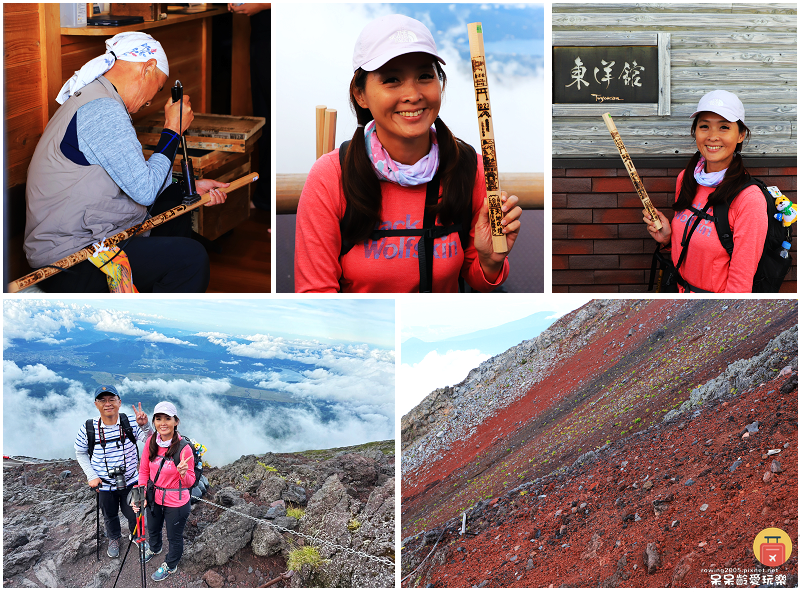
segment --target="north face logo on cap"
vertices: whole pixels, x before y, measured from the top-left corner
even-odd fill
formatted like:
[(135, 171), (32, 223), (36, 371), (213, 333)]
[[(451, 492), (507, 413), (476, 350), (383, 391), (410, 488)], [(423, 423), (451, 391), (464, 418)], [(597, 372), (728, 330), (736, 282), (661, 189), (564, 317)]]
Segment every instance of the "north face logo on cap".
[(417, 36), (412, 31), (406, 30), (399, 30), (390, 36), (390, 40), (397, 43), (410, 43), (418, 41)]
[(724, 106), (724, 101), (720, 99), (712, 99), (709, 101), (709, 105), (714, 106)]

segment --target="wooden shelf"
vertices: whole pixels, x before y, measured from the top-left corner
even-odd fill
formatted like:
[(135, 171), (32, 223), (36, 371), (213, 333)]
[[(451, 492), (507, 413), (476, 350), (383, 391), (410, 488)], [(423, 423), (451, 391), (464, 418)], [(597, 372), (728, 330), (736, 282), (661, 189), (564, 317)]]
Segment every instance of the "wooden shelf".
[(168, 14), (166, 19), (122, 26), (91, 26), (71, 28), (72, 27), (61, 27), (60, 30), (61, 35), (93, 36), (108, 36), (123, 32), (136, 31), (140, 31), (183, 23), (195, 20), (227, 13), (227, 4), (223, 7), (187, 15), (179, 14)]

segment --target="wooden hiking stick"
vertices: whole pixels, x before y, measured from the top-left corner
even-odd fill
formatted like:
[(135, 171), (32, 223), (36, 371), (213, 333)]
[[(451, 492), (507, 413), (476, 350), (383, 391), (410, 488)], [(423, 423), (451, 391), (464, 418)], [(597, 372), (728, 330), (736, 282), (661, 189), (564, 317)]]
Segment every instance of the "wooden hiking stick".
[(316, 127), (316, 159), (319, 159), (324, 153), (323, 149), (324, 143), (324, 124), (326, 105), (318, 105), (315, 107)]
[(622, 159), (626, 169), (643, 205), (650, 215), (657, 230), (661, 230), (662, 225), (654, 207), (633, 164), (630, 156), (609, 113), (602, 114), (602, 116)]
[(333, 151), (335, 147), (337, 113), (336, 109), (329, 108), (325, 110), (324, 117), (323, 151), (323, 155)]
[[(140, 233), (151, 229), (209, 202), (211, 198), (209, 192), (202, 195), (200, 200), (190, 205), (179, 205), (128, 229), (120, 232), (102, 241), (105, 247), (111, 247)], [(8, 284), (8, 292), (13, 293), (22, 290), (58, 273), (61, 269), (56, 268), (68, 268), (86, 260), (94, 254), (94, 244), (85, 247), (75, 253), (53, 263), (53, 267), (44, 267)], [(219, 190), (227, 194), (259, 179), (258, 173), (253, 172), (234, 181), (226, 188), (219, 188)]]
[(468, 33), (477, 111), (489, 215), (492, 238), (493, 251), (497, 253), (504, 253), (508, 251), (506, 236), (502, 232), (501, 222), (503, 217), (495, 144), (489, 95), (482, 27), (482, 23), (468, 23)]

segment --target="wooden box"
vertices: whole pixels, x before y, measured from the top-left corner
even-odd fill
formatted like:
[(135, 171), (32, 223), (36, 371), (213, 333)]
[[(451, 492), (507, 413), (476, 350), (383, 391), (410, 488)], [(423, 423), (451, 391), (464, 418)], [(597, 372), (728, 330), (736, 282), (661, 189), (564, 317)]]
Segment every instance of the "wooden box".
[[(185, 136), (188, 148), (216, 151), (245, 153), (252, 150), (256, 141), (260, 138), (265, 121), (263, 117), (238, 116), (195, 113), (191, 127), (186, 131)], [(133, 123), (140, 141), (144, 145), (157, 145), (164, 126), (165, 117), (163, 112), (159, 112)]]
[(110, 6), (110, 14), (117, 16), (142, 16), (145, 22), (152, 21), (157, 21), (166, 18), (166, 4), (158, 3), (112, 3)]

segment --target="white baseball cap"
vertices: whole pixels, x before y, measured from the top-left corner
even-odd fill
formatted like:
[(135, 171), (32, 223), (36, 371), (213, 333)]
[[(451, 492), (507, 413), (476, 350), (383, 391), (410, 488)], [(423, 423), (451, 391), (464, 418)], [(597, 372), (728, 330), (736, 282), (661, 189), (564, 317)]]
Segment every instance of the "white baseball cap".
[(154, 417), (157, 414), (165, 414), (173, 417), (177, 417), (177, 410), (173, 403), (163, 401), (165, 402), (159, 402), (155, 407), (153, 413)]
[(700, 100), (698, 104), (697, 109), (690, 117), (694, 117), (699, 113), (706, 111), (715, 113), (723, 117), (730, 122), (740, 121), (745, 122), (745, 111), (742, 103), (736, 95), (728, 91), (722, 90), (714, 90), (704, 95)]
[(440, 63), (445, 64), (444, 60), (438, 55), (435, 42), (428, 28), (418, 20), (399, 14), (394, 14), (378, 18), (371, 22), (362, 30), (355, 44), (352, 63), (354, 72), (361, 68), (366, 71), (373, 71), (378, 69), (389, 61), (398, 56), (410, 53), (420, 52), (429, 54), (436, 58)]

